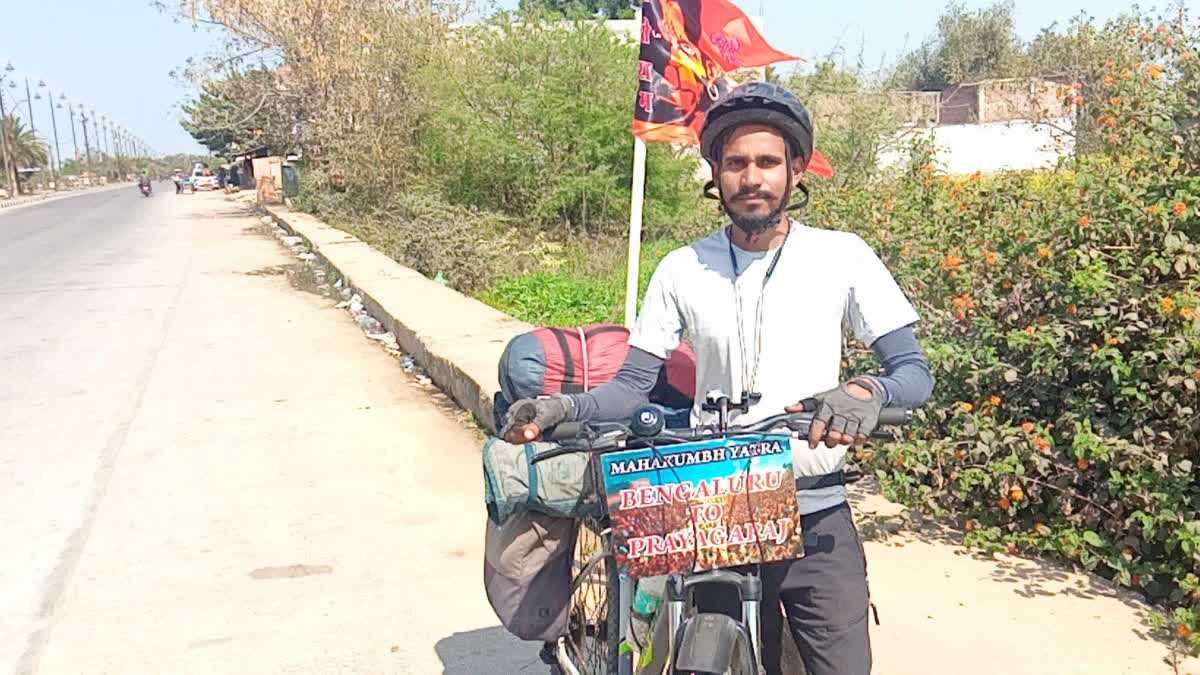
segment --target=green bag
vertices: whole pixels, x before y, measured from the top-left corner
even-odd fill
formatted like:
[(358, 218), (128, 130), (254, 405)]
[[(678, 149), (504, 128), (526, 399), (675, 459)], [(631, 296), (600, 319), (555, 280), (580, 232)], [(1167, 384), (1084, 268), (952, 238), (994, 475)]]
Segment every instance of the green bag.
[(603, 494), (597, 487), (597, 474), (587, 453), (564, 454), (535, 464), (531, 462), (535, 454), (556, 447), (555, 443), (539, 442), (515, 445), (498, 438), (489, 438), (483, 449), (483, 469), (485, 485), (485, 496), (489, 517), (495, 524), (502, 524), (517, 512), (530, 511), (567, 518), (601, 517), (604, 513)]

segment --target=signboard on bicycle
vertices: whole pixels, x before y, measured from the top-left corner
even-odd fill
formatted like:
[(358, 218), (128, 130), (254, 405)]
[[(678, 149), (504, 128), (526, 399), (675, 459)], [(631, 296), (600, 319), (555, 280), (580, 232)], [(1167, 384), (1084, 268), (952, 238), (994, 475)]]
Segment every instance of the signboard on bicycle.
[(607, 453), (600, 457), (617, 564), (631, 577), (638, 578), (797, 558), (803, 556), (803, 541), (796, 501), (790, 438), (787, 434), (753, 434), (711, 440)]

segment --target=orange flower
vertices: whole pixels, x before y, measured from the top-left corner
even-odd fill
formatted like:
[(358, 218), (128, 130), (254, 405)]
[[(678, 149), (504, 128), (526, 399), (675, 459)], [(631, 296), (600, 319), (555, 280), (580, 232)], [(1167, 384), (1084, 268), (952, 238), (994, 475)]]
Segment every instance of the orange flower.
[(1148, 72), (1149, 76), (1153, 79), (1157, 79), (1161, 75), (1163, 68), (1155, 63), (1149, 67)]
[(1189, 307), (1180, 308), (1179, 315), (1180, 318), (1186, 320), (1190, 320), (1194, 319), (1197, 315), (1196, 311)]
[(1172, 209), (1173, 212), (1178, 215), (1182, 215), (1186, 212), (1187, 208), (1186, 204), (1182, 201), (1178, 201), (1173, 204)]
[(908, 255), (910, 251), (909, 246), (905, 245), (907, 246), (902, 247), (900, 254), (902, 256), (906, 256)]
[(1175, 301), (1170, 297), (1163, 297), (1160, 301), (1160, 305), (1162, 309), (1165, 313), (1170, 313), (1174, 307)]
[(1119, 97), (1115, 96), (1110, 98), (1109, 103), (1114, 106), (1119, 106), (1123, 100)]
[(1049, 257), (1050, 253), (1050, 248), (1043, 246), (1037, 248), (1037, 253), (1040, 258), (1045, 258)]
[(1081, 108), (1084, 104), (1085, 100), (1083, 96), (1075, 96), (1073, 100), (1074, 105)]
[(1050, 444), (1046, 439), (1041, 436), (1034, 436), (1034, 442), (1035, 446), (1040, 450), (1044, 450), (1048, 449)]
[(1001, 401), (1001, 397), (994, 394), (989, 397), (989, 402), (992, 406), (996, 406), (1000, 405)]
[(1157, 203), (1153, 205), (1149, 206), (1146, 210), (1149, 215), (1156, 215), (1160, 211), (1160, 207)]
[(1026, 421), (1021, 424), (1023, 431), (1028, 433), (1033, 431), (1035, 427), (1034, 423), (1031, 421)]
[(991, 252), (986, 255), (985, 261), (987, 264), (992, 265), (997, 264), (999, 260), (998, 254), (994, 252)]
[(1025, 200), (1022, 204), (1022, 209), (1027, 209), (1031, 208), (1032, 204), (1033, 203), (1029, 200)]
[(957, 255), (951, 254), (945, 257), (942, 265), (943, 269), (951, 269), (960, 265), (963, 263), (963, 259)]
[(1106, 61), (1105, 66), (1106, 68), (1111, 69), (1115, 68), (1116, 63), (1115, 60), (1109, 59), (1111, 60)]
[(1111, 346), (1116, 346), (1120, 343), (1119, 342), (1118, 338), (1114, 337), (1113, 337), (1108, 340), (1108, 344)]
[(1097, 344), (1095, 343), (1091, 343), (1090, 347), (1092, 352), (1097, 352), (1099, 348)]
[(977, 171), (970, 175), (967, 182), (979, 180), (981, 177), (981, 170), (977, 170)]
[(1002, 284), (1005, 289), (1010, 289), (1013, 287), (1013, 283), (1011, 280), (1005, 279)]
[(1180, 638), (1188, 638), (1192, 632), (1190, 628), (1184, 623), (1180, 623), (1177, 627), (1177, 633)]
[(968, 413), (972, 412), (974, 409), (973, 403), (965, 402), (960, 405), (960, 408), (963, 412)]
[(958, 320), (965, 320), (966, 316), (965, 312), (961, 311), (957, 311), (955, 315)]
[(1175, 41), (1173, 37), (1168, 37), (1165, 41), (1165, 45), (1168, 47), (1172, 47), (1175, 45)]
[(995, 502), (997, 507), (1003, 510), (1008, 510), (1011, 506), (1011, 501), (1006, 497), (1002, 497)]
[(977, 308), (977, 304), (973, 301), (968, 301), (966, 306), (968, 310), (973, 310)]
[(1115, 83), (1115, 77), (1111, 74), (1107, 74), (1102, 81), (1106, 85), (1111, 85)]
[(1113, 133), (1108, 137), (1108, 141), (1112, 144), (1116, 144), (1119, 140), (1119, 138), (1117, 134)]
[(951, 270), (949, 274), (950, 278), (954, 279), (958, 278), (958, 274), (957, 270)]
[(1146, 33), (1142, 35), (1141, 39), (1143, 43), (1148, 43), (1152, 40), (1152, 36), (1148, 33)]
[(1084, 227), (1088, 227), (1091, 222), (1090, 216), (1084, 215), (1079, 218), (1078, 222), (1080, 226)]
[(1010, 491), (1010, 496), (1013, 501), (1022, 501), (1026, 498), (1021, 487), (1013, 487)]
[(1077, 465), (1079, 469), (1085, 471), (1089, 468), (1090, 464), (1089, 460), (1086, 458), (1079, 458), (1077, 461)]
[(1197, 370), (1196, 374), (1195, 375), (1195, 379), (1198, 381), (1200, 381), (1200, 370)]
[(1156, 29), (1158, 33), (1163, 34), (1167, 33), (1168, 29), (1166, 25), (1164, 24), (1160, 24)]
[(966, 201), (962, 201), (959, 206), (960, 211), (964, 211), (967, 210), (968, 206), (968, 202)]
[(1072, 314), (1076, 314), (1078, 311), (1077, 305), (1073, 304), (1069, 304), (1067, 308), (1067, 313)]
[(1076, 82), (1071, 85), (1071, 89), (1076, 91), (1081, 90), (1083, 85), (1079, 82)]
[(962, 296), (956, 296), (952, 298), (952, 302), (953, 306), (958, 307), (962, 307), (966, 305), (967, 301), (967, 295), (965, 294)]
[(1034, 334), (1035, 330), (1034, 326), (1031, 325), (1022, 330), (1026, 334), (1031, 336)]
[(1132, 77), (1132, 73), (1130, 69), (1126, 68), (1122, 71), (1121, 75), (1123, 79), (1128, 79)]

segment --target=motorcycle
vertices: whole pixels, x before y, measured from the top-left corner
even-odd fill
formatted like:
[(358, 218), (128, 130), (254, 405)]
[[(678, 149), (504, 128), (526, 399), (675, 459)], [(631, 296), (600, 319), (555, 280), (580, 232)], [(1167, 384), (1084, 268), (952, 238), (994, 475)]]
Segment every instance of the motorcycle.
[(142, 193), (146, 197), (151, 197), (151, 184), (147, 181), (139, 184), (139, 187)]

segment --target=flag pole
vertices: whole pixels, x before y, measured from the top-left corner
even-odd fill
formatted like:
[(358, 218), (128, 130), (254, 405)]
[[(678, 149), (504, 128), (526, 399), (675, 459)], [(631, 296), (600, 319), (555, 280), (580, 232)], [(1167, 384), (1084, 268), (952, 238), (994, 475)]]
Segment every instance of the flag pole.
[(634, 155), (628, 252), (625, 306), (625, 326), (632, 330), (636, 317), (638, 293), (640, 247), (644, 193), (646, 155), (647, 151), (645, 140), (634, 134)]

